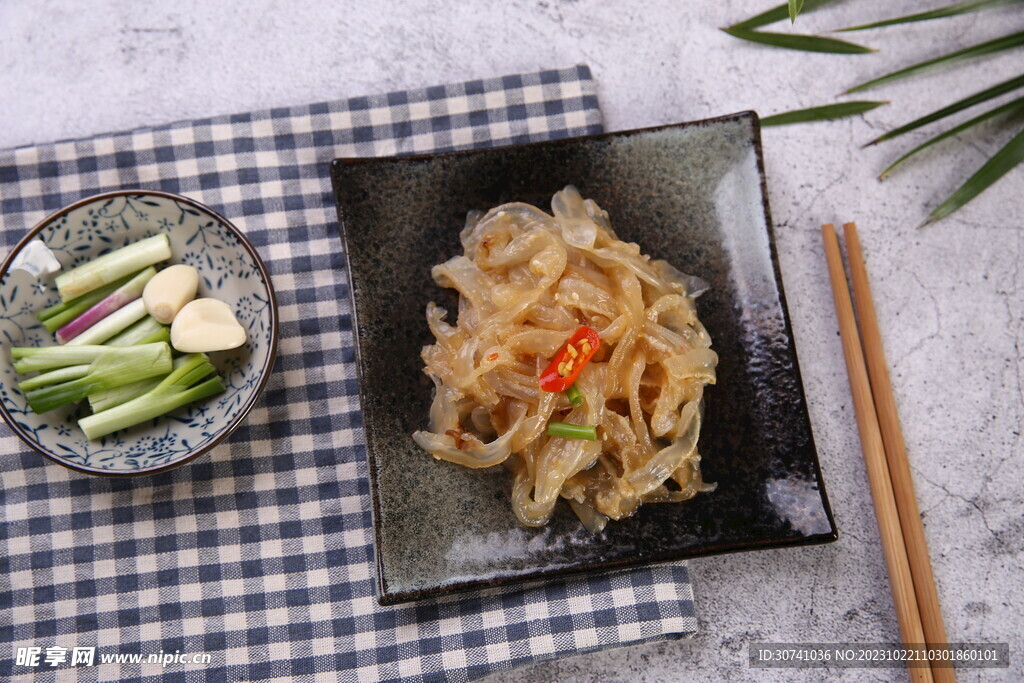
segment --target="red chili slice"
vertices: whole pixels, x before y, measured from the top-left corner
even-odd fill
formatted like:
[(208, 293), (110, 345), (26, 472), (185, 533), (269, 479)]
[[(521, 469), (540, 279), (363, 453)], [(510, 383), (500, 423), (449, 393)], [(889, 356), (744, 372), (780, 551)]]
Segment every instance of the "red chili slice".
[(581, 326), (555, 355), (546, 369), (541, 373), (539, 383), (543, 390), (554, 393), (565, 391), (574, 383), (582, 368), (589, 361), (600, 346), (600, 339), (597, 332), (586, 326)]

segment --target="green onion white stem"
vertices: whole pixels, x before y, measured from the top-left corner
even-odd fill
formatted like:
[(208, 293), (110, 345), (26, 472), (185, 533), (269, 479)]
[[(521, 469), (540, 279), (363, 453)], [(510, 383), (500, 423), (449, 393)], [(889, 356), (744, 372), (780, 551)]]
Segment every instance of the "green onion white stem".
[(150, 316), (146, 316), (123, 331), (112, 337), (104, 343), (108, 346), (130, 346), (138, 344), (158, 342), (159, 341), (170, 342), (170, 335), (169, 328), (161, 324)]
[(146, 316), (145, 303), (140, 299), (136, 299), (100, 321), (77, 336), (66, 344), (67, 346), (85, 344), (101, 344)]
[(66, 344), (89, 329), (131, 302), (141, 297), (146, 286), (157, 273), (154, 267), (149, 266), (69, 323), (58, 330), (56, 335), (59, 343)]
[(152, 237), (144, 239), (94, 259), (58, 276), (54, 281), (62, 299), (72, 299), (149, 266), (171, 258), (171, 250), (167, 234), (162, 233)]
[(163, 377), (154, 377), (118, 387), (98, 391), (90, 394), (88, 400), (93, 414), (97, 414), (143, 395), (153, 389), (162, 381)]
[(35, 413), (43, 413), (66, 404), (78, 401), (97, 391), (134, 382), (151, 377), (170, 373), (172, 369), (172, 360), (170, 348), (166, 343), (159, 343), (111, 349), (99, 356), (89, 367), (88, 371), (83, 377), (29, 391), (26, 396), (30, 406)]
[(80, 419), (79, 425), (89, 439), (96, 439), (111, 433), (149, 420), (177, 409), (189, 403), (206, 398), (222, 391), (225, 387), (218, 376), (198, 384), (194, 384), (215, 370), (202, 354), (186, 355), (187, 361), (173, 371), (154, 388), (141, 396), (99, 413)]
[(110, 350), (107, 346), (99, 345), (71, 345), (67, 346), (33, 347), (11, 347), (11, 354), (16, 372), (23, 374), (35, 371), (44, 371), (73, 365), (90, 364), (103, 353)]
[(126, 282), (130, 278), (123, 278), (69, 301), (56, 304), (37, 313), (37, 317), (50, 333), (69, 323)]
[(26, 392), (30, 390), (57, 383), (75, 379), (85, 376), (88, 372), (90, 364), (81, 364), (49, 371), (26, 380), (20, 383), (18, 387), (22, 392)]
[[(141, 380), (133, 383), (101, 390), (90, 394), (88, 398), (93, 413), (98, 413), (131, 400), (146, 393), (157, 386), (163, 380), (163, 376)], [(181, 356), (173, 361), (173, 369), (178, 369), (191, 360), (189, 356)]]

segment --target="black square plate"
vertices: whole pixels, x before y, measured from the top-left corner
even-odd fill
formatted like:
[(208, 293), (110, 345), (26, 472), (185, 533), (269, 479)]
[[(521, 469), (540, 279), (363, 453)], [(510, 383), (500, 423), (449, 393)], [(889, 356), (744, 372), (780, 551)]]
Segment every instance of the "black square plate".
[[(770, 225), (757, 115), (747, 112), (704, 121), (527, 145), (450, 154), (378, 159), (339, 159), (332, 164), (332, 176), (349, 267), (362, 404), (371, 476), (380, 603), (389, 604), (460, 590), (724, 552), (828, 542), (837, 538), (814, 447)], [(462, 252), (458, 237), (467, 212), (519, 200), (547, 209), (553, 194), (569, 183), (607, 210), (619, 238), (639, 243), (643, 251), (709, 281), (712, 288), (698, 300), (698, 310), (720, 359), (717, 385), (709, 388), (701, 445), (705, 480), (719, 484), (716, 491), (679, 504), (647, 504), (629, 519), (611, 523), (600, 536), (590, 536), (563, 502), (547, 528), (521, 527), (510, 508), (511, 477), (501, 466), (477, 471), (434, 459), (414, 445), (410, 434), (426, 425), (432, 385), (422, 372), (419, 348), (433, 341), (425, 321), (425, 306), (432, 300), (455, 311), (453, 294), (434, 285), (430, 267)]]

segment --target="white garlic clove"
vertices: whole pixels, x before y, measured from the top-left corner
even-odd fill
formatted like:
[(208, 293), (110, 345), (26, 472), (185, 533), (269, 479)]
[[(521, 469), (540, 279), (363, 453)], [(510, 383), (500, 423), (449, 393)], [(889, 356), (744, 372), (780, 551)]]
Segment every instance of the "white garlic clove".
[(200, 298), (187, 303), (174, 318), (170, 333), (172, 346), (179, 351), (190, 353), (220, 351), (239, 347), (246, 342), (246, 333), (226, 303), (212, 298)]
[(160, 323), (170, 324), (181, 309), (195, 298), (198, 288), (199, 280), (198, 271), (192, 266), (179, 264), (170, 266), (160, 271), (147, 283), (143, 293), (143, 301), (149, 314)]

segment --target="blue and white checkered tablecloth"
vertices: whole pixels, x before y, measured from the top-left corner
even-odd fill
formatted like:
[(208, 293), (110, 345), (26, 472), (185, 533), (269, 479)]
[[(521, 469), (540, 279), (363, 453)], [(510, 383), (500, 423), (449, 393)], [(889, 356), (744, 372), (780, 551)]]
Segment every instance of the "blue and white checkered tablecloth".
[[(696, 625), (689, 577), (684, 562), (381, 608), (374, 594), (371, 512), (344, 264), (327, 168), (333, 157), (402, 154), (526, 142), (600, 132), (601, 118), (590, 70), (582, 66), (195, 121), (0, 152), (0, 246), (12, 246), (35, 222), (64, 205), (87, 195), (127, 187), (153, 188), (190, 195), (228, 215), (256, 245), (272, 272), (280, 306), (281, 342), (274, 377), (244, 426), (209, 455), (168, 473), (124, 480), (88, 477), (49, 463), (22, 445), (4, 426), (0, 432), (0, 678), (123, 680), (155, 676), (174, 681), (267, 680), (468, 680), (525, 663), (694, 632)], [(173, 664), (101, 663), (101, 657), (181, 653)], [(75, 648), (93, 648), (94, 665), (70, 664)], [(40, 647), (39, 663), (32, 667), (28, 649)]]

